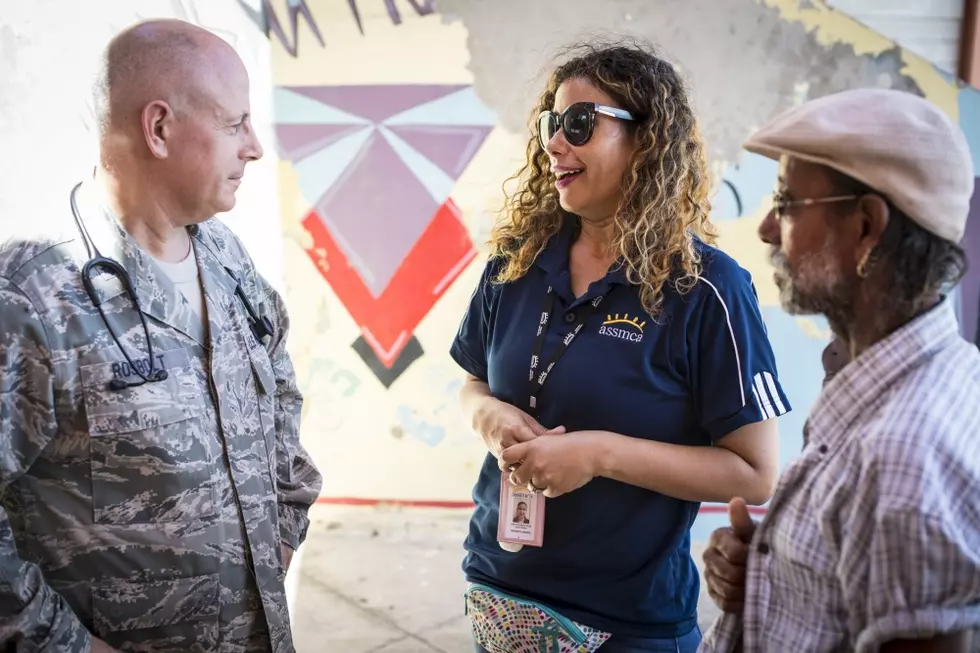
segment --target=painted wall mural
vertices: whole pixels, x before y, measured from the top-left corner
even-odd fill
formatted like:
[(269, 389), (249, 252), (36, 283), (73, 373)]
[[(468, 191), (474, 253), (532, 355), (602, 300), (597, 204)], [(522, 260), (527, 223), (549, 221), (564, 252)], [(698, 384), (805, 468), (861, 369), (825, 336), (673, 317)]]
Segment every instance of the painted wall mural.
[(471, 86), (411, 84), (347, 86), (288, 86), (275, 89), (276, 127), (281, 156), (292, 163), (304, 196), (314, 207), (302, 221), (312, 240), (307, 252), (363, 332), (352, 346), (386, 388), (424, 351), (412, 331), (477, 253), (450, 195), (455, 183), (494, 126), (494, 116), (478, 101)]
[[(463, 421), (455, 402), (462, 376), (447, 350), (483, 265), (489, 227), (503, 201), (501, 183), (523, 163), (527, 116), (552, 52), (582, 35), (594, 34), (594, 3), (583, 0), (524, 0), (411, 2), (359, 3), (333, 0), (263, 2), (263, 16), (287, 18), (293, 33), (285, 40), (268, 21), (272, 55), (277, 146), (280, 157), (280, 197), (286, 248), (287, 301), (294, 316), (293, 346), (307, 397), (304, 437), (325, 469), (324, 498), (339, 501), (392, 499), (465, 505), (485, 448)], [(781, 419), (783, 465), (799, 451), (803, 421), (821, 386), (820, 354), (831, 333), (822, 319), (789, 317), (779, 306), (765, 247), (755, 233), (769, 207), (777, 175), (775, 162), (741, 151), (742, 140), (768, 117), (802, 100), (857, 86), (885, 86), (920, 93), (938, 105), (966, 128), (976, 160), (980, 162), (980, 91), (961, 87), (926, 62), (817, 0), (621, 0), (606, 3), (602, 28), (652, 41), (687, 75), (718, 180), (712, 213), (721, 233), (721, 246), (753, 274), (793, 411)], [(964, 332), (980, 342), (980, 262), (957, 289)], [(974, 261), (980, 261), (980, 195), (965, 244)], [(722, 506), (705, 506), (694, 535), (704, 534), (724, 516)], [(306, 36), (327, 46), (295, 48)]]

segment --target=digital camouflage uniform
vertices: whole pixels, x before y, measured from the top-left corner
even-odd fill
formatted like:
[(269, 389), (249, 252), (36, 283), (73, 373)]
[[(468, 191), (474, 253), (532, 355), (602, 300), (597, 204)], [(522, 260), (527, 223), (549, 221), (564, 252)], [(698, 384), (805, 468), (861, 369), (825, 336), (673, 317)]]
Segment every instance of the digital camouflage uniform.
[[(214, 218), (190, 229), (206, 298), (208, 330), (170, 280), (102, 208), (88, 183), (79, 192), (79, 210), (100, 253), (121, 263), (128, 271), (146, 317), (155, 360), (169, 371), (165, 380), (115, 391), (108, 388), (110, 379), (138, 380), (83, 288), (80, 269), (90, 256), (65, 203), (65, 219), (49, 237), (4, 244), (0, 255), (0, 651), (88, 651), (91, 632), (122, 651), (293, 651), (285, 593), (280, 543), (296, 548), (306, 536), (308, 509), (320, 491), (321, 477), (298, 439), (302, 399), (285, 345), (289, 322), (282, 299), (257, 272), (243, 246), (227, 227)], [(118, 278), (92, 274), (109, 323), (137, 368), (146, 371), (148, 351), (140, 318)], [(258, 312), (271, 318), (274, 333), (265, 345), (253, 337), (232, 273)]]

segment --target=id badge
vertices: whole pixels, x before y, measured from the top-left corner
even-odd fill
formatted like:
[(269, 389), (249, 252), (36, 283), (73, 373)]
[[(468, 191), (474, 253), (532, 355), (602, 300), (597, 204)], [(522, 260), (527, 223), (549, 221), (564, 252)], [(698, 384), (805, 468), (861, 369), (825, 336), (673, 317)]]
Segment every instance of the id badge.
[(503, 549), (510, 551), (518, 551), (525, 545), (540, 547), (543, 543), (543, 536), (546, 498), (542, 494), (530, 491), (525, 487), (515, 486), (509, 482), (510, 471), (504, 469), (501, 473), (499, 511), (497, 535), (498, 542)]

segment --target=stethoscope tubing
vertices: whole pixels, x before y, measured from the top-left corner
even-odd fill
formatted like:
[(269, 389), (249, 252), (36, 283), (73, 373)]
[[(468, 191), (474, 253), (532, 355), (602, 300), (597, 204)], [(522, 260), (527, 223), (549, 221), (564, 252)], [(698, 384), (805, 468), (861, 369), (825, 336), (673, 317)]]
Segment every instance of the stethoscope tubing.
[[(120, 379), (112, 379), (108, 384), (110, 389), (116, 391), (152, 382), (162, 381), (168, 378), (168, 373), (162, 361), (157, 369), (148, 324), (129, 274), (121, 264), (110, 258), (102, 256), (88, 232), (78, 209), (76, 195), (83, 182), (79, 182), (73, 188), (70, 194), (70, 205), (74, 220), (85, 245), (89, 258), (82, 268), (81, 277), (86, 293), (98, 311), (107, 329), (133, 371), (140, 377), (140, 381), (130, 382)], [(92, 281), (92, 272), (101, 269), (114, 276), (122, 283), (140, 319), (147, 345), (148, 361), (148, 369), (146, 374), (141, 373), (114, 331), (103, 309), (101, 300)], [(229, 268), (225, 267), (226, 271), (236, 284), (235, 292), (245, 308), (248, 315), (249, 326), (258, 341), (262, 342), (273, 334), (273, 325), (268, 317), (257, 313), (245, 293), (239, 280)]]

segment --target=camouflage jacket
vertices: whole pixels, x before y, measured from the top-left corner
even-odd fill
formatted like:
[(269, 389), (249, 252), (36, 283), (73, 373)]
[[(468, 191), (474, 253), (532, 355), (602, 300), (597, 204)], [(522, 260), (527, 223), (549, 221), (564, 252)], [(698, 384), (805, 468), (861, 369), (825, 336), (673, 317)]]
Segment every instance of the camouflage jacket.
[[(155, 363), (169, 372), (164, 380), (111, 390), (111, 379), (139, 380), (151, 356), (140, 317), (119, 277), (93, 272), (91, 276), (111, 333), (83, 286), (81, 272), (90, 255), (65, 202), (66, 218), (41, 237), (4, 244), (0, 253), (0, 650), (87, 652), (92, 633), (122, 651), (293, 651), (284, 587), (281, 543), (296, 548), (306, 536), (308, 509), (320, 491), (321, 477), (299, 440), (301, 398), (285, 346), (289, 322), (282, 299), (257, 272), (243, 246), (227, 227), (214, 218), (190, 229), (207, 305), (207, 329), (166, 275), (102, 207), (86, 183), (78, 194), (79, 210), (98, 251), (126, 268), (145, 317)], [(236, 295), (237, 279), (256, 311), (270, 317), (274, 334), (264, 344), (253, 336), (242, 300)], [(132, 360), (126, 359), (112, 332)]]

